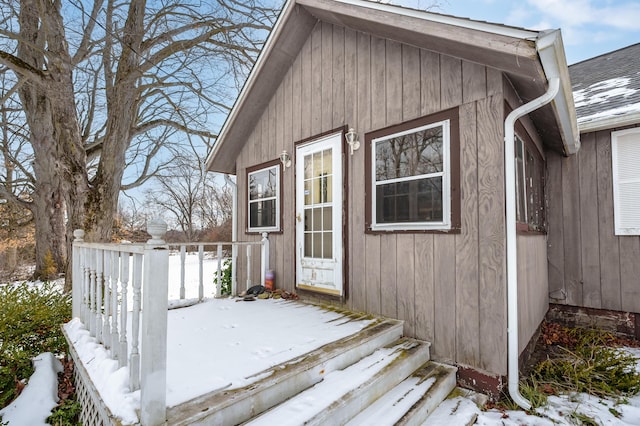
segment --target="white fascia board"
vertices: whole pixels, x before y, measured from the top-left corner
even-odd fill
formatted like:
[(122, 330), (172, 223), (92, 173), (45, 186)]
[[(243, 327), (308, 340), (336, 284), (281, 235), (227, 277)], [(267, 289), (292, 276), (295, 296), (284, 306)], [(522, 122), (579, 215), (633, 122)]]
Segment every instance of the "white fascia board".
[(635, 113), (617, 115), (599, 119), (592, 120), (580, 123), (578, 123), (578, 126), (580, 133), (585, 133), (608, 129), (623, 127), (640, 123), (640, 112)]
[(558, 120), (565, 150), (565, 154), (569, 155), (577, 153), (580, 147), (580, 141), (578, 129), (577, 120), (569, 74), (560, 30), (542, 31), (536, 41), (536, 46), (547, 81), (553, 78), (559, 78), (560, 82), (560, 90), (552, 103)]
[(365, 0), (334, 0), (337, 2), (356, 6), (420, 19), (449, 25), (474, 30), (515, 38), (531, 40), (536, 40), (539, 34), (539, 31), (534, 31), (478, 21), (446, 15), (437, 14), (409, 8), (382, 3)]
[(218, 142), (224, 139), (230, 127), (234, 125), (237, 114), (241, 109), (246, 100), (248, 93), (255, 84), (256, 77), (260, 72), (276, 41), (279, 37), (283, 27), (283, 24), (294, 9), (296, 5), (296, 0), (287, 0), (262, 49), (250, 72), (250, 73), (224, 123), (213, 147), (206, 160), (205, 169), (208, 170), (213, 159), (220, 148), (221, 144)]

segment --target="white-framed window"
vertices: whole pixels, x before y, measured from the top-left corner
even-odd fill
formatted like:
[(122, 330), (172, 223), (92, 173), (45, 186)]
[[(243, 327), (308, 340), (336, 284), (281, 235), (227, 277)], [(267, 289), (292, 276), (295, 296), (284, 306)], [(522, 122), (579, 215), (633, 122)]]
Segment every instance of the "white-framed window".
[(281, 192), (280, 167), (279, 163), (263, 167), (248, 170), (247, 174), (248, 190), (248, 232), (280, 231), (280, 218)]
[(628, 130), (615, 131), (611, 133), (612, 170), (615, 235), (640, 235), (640, 128), (633, 128)]
[(448, 119), (371, 139), (371, 180), (372, 184), (371, 199), (371, 230), (426, 230), (451, 228), (451, 188), (450, 181), (451, 173), (450, 160), (450, 121)]

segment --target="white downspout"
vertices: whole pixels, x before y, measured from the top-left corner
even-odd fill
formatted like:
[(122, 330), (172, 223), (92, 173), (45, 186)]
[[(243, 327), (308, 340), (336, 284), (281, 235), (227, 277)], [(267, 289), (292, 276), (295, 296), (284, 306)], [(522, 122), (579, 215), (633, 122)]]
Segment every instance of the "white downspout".
[(528, 411), (531, 407), (530, 402), (520, 394), (519, 387), (518, 342), (518, 298), (516, 220), (515, 154), (514, 150), (515, 124), (519, 118), (545, 105), (553, 100), (559, 91), (560, 80), (557, 76), (549, 79), (548, 89), (543, 95), (517, 108), (510, 113), (505, 120), (505, 168), (506, 234), (508, 310), (508, 385), (509, 393), (514, 402), (524, 409)]
[[(237, 184), (230, 178), (229, 174), (225, 174), (225, 180), (232, 188), (232, 241), (233, 243), (237, 242)], [(232, 269), (231, 278), (232, 283), (231, 294), (235, 296), (237, 293), (236, 269), (237, 261), (237, 247), (234, 243), (232, 246), (232, 261), (231, 265)]]

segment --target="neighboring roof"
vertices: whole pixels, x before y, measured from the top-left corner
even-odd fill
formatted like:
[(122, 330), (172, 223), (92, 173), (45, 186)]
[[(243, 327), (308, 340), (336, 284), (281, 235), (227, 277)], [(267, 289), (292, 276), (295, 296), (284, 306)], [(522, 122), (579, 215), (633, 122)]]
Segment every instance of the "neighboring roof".
[(579, 142), (570, 83), (562, 42), (559, 30), (541, 32), (444, 15), (364, 0), (287, 0), (282, 11), (225, 123), (213, 148), (207, 159), (207, 170), (235, 174), (236, 159), (253, 129), (245, 123), (256, 123), (318, 21), (325, 22), (425, 49), (446, 54), (501, 70), (507, 74), (517, 92), (525, 102), (544, 94), (549, 78), (559, 77), (561, 86), (559, 94), (552, 103), (531, 114), (536, 122), (543, 141), (556, 150), (569, 154), (577, 151)]
[(569, 70), (573, 87), (573, 93), (580, 132), (593, 131), (632, 124), (640, 123), (640, 43), (620, 49), (569, 66)]

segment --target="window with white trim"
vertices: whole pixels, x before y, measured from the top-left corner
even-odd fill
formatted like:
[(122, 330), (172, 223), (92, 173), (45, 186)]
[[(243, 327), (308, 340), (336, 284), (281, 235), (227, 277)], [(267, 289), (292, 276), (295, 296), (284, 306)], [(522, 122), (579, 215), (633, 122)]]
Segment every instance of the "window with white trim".
[(253, 232), (276, 231), (280, 231), (280, 166), (278, 164), (247, 172), (248, 190), (248, 231)]
[(611, 140), (614, 213), (615, 235), (640, 235), (640, 127), (626, 130), (611, 132)]
[(400, 229), (447, 229), (451, 228), (450, 211), (451, 204), (449, 151), (450, 131), (450, 120), (444, 120), (372, 139), (371, 154), (372, 209), (371, 230)]

